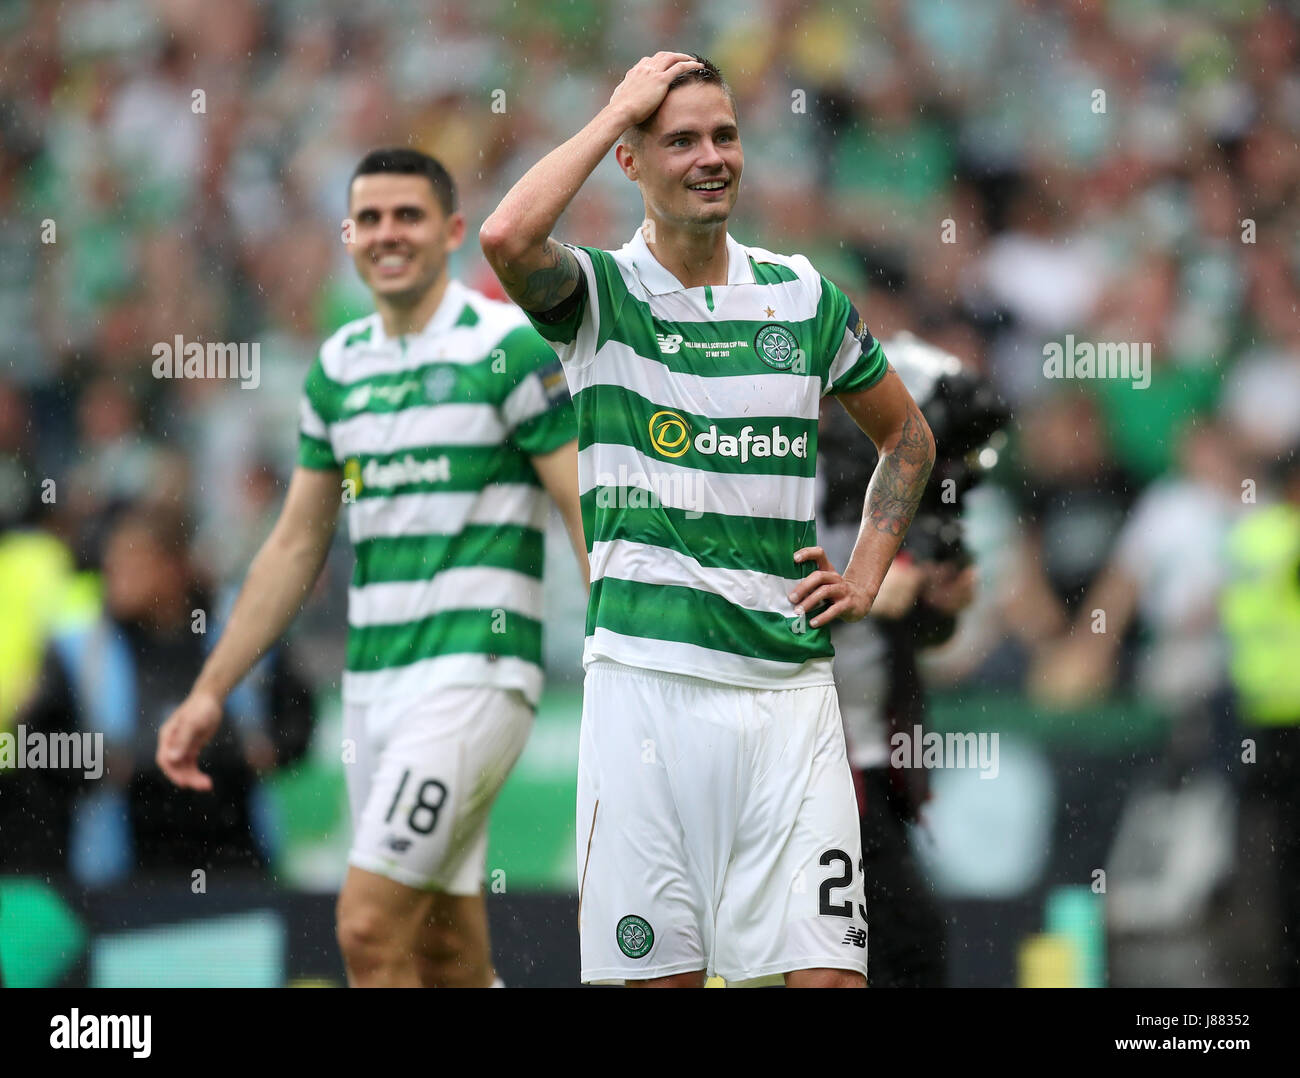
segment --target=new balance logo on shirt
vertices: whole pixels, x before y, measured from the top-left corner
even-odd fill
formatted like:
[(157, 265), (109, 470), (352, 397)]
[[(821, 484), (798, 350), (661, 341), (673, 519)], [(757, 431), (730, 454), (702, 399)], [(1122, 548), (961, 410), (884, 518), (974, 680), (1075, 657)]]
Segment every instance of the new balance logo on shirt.
[(681, 334), (656, 333), (656, 339), (661, 355), (676, 355), (682, 348), (703, 350), (700, 358), (729, 358), (733, 349), (750, 347), (747, 340), (733, 340), (721, 341), (717, 340), (699, 341), (686, 340)]

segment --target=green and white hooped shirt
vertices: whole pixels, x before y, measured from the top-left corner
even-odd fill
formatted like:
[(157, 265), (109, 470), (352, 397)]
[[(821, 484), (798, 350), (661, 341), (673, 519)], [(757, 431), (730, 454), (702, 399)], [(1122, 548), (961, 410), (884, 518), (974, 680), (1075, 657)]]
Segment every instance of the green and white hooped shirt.
[(387, 338), (378, 313), (347, 324), (326, 341), (308, 376), (301, 408), (299, 464), (310, 469), (340, 469), (356, 561), (349, 593), (347, 654), (342, 688), (345, 701), (360, 703), (426, 692), (440, 685), (469, 684), (521, 689), (534, 705), (542, 692), (542, 552), (550, 502), (528, 458), (556, 450), (577, 436), (573, 408), (559, 363), (518, 309), (450, 281), (440, 307), (421, 333)]
[(796, 616), (787, 595), (796, 580), (815, 571), (814, 564), (795, 565), (794, 551), (816, 544), (815, 475), (819, 405), (824, 394), (867, 390), (887, 373), (886, 357), (845, 295), (800, 255), (783, 256), (728, 240), (728, 284), (685, 288), (655, 259), (639, 232), (618, 252), (571, 246), (585, 276), (585, 297), (566, 318), (554, 323), (529, 315), (563, 363), (578, 418), (579, 480), (592, 577), (583, 664), (598, 658), (761, 689), (831, 684), (829, 630)]

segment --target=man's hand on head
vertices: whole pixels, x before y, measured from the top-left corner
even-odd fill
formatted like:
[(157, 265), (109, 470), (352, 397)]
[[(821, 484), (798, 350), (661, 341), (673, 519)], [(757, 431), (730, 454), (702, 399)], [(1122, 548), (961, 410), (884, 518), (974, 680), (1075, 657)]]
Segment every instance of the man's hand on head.
[(609, 106), (623, 115), (628, 126), (641, 124), (655, 113), (667, 95), (669, 86), (676, 77), (688, 71), (704, 66), (687, 54), (665, 51), (642, 59), (630, 69), (611, 96)]

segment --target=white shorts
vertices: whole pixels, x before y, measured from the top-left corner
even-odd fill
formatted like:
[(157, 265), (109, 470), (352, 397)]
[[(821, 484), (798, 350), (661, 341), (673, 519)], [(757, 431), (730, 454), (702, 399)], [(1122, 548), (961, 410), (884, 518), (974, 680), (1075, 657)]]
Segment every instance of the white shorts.
[(597, 660), (586, 673), (579, 756), (577, 840), (582, 981), (617, 982), (702, 970), (735, 983), (806, 968), (837, 968), (866, 973), (867, 932), (856, 799), (833, 685), (771, 691), (732, 686)]
[(413, 888), (462, 895), (478, 894), (484, 877), (489, 810), (525, 744), (532, 726), (533, 709), (519, 690), (483, 686), (449, 686), (421, 696), (361, 705), (347, 704), (344, 710), (344, 735), (355, 749), (355, 760), (345, 765), (354, 836), (348, 863)]

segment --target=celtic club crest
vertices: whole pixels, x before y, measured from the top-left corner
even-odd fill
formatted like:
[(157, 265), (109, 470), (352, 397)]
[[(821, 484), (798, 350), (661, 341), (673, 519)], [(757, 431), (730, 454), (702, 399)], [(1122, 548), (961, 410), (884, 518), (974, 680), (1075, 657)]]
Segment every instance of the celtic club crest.
[(621, 951), (629, 958), (638, 959), (648, 954), (654, 943), (653, 929), (645, 919), (636, 915), (627, 915), (618, 922), (616, 933), (617, 941)]
[(754, 346), (756, 353), (763, 362), (776, 370), (785, 371), (791, 368), (799, 351), (796, 338), (785, 326), (773, 323), (763, 326), (758, 332), (754, 340)]

